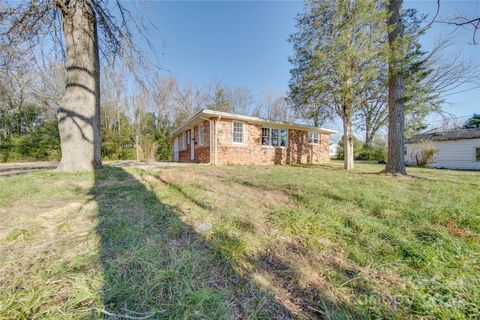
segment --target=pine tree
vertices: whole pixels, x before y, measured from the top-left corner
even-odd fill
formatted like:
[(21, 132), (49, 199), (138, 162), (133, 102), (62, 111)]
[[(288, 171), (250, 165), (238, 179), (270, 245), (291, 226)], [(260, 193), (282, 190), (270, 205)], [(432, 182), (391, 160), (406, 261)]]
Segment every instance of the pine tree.
[(466, 121), (463, 127), (466, 129), (472, 129), (477, 128), (475, 129), (480, 129), (480, 114), (474, 114), (471, 118)]
[(343, 122), (344, 134), (344, 169), (351, 170), (354, 166), (353, 141), (352, 129), (353, 116), (361, 105), (361, 100), (365, 93), (377, 77), (376, 59), (382, 56), (385, 49), (383, 44), (384, 26), (384, 11), (377, 1), (365, 0), (329, 0), (306, 2), (305, 7), (305, 12), (297, 17), (297, 32), (291, 36), (295, 55), (291, 58), (294, 68), (291, 72), (292, 78), (290, 84), (291, 91), (290, 98), (297, 107), (309, 105), (326, 106), (340, 116)]

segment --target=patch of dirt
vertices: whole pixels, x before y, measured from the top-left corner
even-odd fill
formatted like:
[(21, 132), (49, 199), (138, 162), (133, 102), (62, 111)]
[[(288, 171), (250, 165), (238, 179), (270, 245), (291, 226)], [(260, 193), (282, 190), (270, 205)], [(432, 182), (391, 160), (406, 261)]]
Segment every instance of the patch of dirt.
[(455, 221), (449, 221), (447, 225), (447, 230), (448, 228), (449, 233), (455, 236), (462, 238), (468, 237), (469, 236), (468, 231), (463, 229), (459, 227)]

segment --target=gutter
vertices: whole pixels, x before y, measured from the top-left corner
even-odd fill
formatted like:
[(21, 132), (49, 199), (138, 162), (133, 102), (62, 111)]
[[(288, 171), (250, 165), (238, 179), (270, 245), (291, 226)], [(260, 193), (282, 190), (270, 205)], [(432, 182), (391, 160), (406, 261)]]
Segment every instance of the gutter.
[(229, 113), (210, 110), (206, 109), (202, 109), (187, 120), (188, 121), (172, 132), (172, 136), (175, 136), (179, 133), (185, 130), (188, 126), (202, 115), (206, 116), (210, 116), (218, 117), (219, 121), (222, 117), (225, 118), (266, 125), (273, 125), (287, 128), (292, 129), (310, 131), (322, 133), (329, 134), (337, 133), (337, 131), (323, 128), (318, 128), (296, 123), (287, 122), (281, 121), (269, 120), (256, 117), (240, 115)]
[(215, 152), (214, 156), (215, 160), (215, 165), (217, 165), (217, 153), (218, 137), (218, 121), (220, 121), (221, 117), (221, 115), (218, 115), (218, 119), (215, 122)]
[(213, 129), (212, 124), (212, 120), (210, 119), (204, 119), (209, 121), (209, 162), (205, 164), (207, 165), (211, 165), (212, 163), (212, 151), (213, 147), (212, 142), (213, 136), (212, 131)]

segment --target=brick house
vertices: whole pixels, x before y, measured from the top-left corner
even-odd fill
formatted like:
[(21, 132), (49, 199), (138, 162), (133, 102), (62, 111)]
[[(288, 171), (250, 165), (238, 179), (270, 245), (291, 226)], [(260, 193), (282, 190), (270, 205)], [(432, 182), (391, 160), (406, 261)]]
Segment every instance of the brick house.
[(320, 128), (311, 127), (299, 124), (268, 120), (261, 118), (208, 110), (201, 110), (172, 133), (173, 157), (174, 161), (219, 164), (277, 164), (300, 163), (324, 163), (329, 161), (329, 135), (337, 131)]

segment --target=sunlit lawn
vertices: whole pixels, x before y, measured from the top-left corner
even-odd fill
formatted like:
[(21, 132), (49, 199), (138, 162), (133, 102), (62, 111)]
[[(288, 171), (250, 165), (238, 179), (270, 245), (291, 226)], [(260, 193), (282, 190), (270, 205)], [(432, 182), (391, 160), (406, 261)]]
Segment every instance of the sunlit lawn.
[[(467, 319), (480, 316), (480, 172), (463, 172), (409, 168), (410, 177), (380, 175), (381, 165), (359, 164), (354, 172), (345, 172), (337, 162), (327, 166), (189, 166), (142, 170), (134, 168), (107, 167), (94, 174), (59, 174), (52, 171), (44, 171), (0, 179), (0, 318), (80, 318), (129, 316), (133, 318), (190, 319), (256, 318), (393, 318), (420, 317)], [(201, 234), (193, 230), (199, 223), (210, 223), (212, 228)]]

